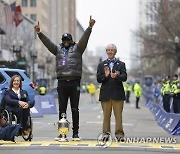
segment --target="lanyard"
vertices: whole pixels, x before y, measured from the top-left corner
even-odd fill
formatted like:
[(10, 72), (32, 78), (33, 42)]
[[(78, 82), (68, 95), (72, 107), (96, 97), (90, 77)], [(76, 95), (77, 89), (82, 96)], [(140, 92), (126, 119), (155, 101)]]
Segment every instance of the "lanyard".
[(67, 56), (68, 50), (65, 48), (63, 48), (63, 58), (61, 63), (64, 67), (67, 63)]
[(64, 58), (67, 54), (67, 51), (69, 51), (65, 48), (63, 48), (63, 52)]

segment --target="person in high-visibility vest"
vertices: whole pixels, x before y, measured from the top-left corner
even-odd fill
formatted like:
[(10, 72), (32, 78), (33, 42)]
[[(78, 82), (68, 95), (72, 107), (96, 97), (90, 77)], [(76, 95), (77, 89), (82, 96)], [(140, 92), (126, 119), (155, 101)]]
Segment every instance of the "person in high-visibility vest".
[(126, 103), (129, 103), (129, 100), (132, 89), (132, 85), (128, 82), (127, 81), (124, 85), (124, 87), (126, 98)]
[(86, 87), (85, 83), (84, 85), (83, 83), (82, 85), (81, 88), (82, 86), (82, 91), (83, 93), (87, 92)]
[(140, 109), (139, 105), (139, 101), (142, 94), (142, 89), (140, 84), (139, 81), (137, 81), (134, 86), (134, 89), (133, 89), (135, 97), (136, 97), (136, 109)]
[(170, 78), (171, 77), (167, 75), (165, 78), (165, 79), (162, 85), (161, 92), (163, 99), (163, 107), (166, 112), (170, 112), (170, 106), (171, 92)]
[(173, 95), (173, 107), (174, 113), (180, 113), (180, 82), (178, 78), (178, 76), (176, 73), (173, 78), (171, 91)]
[(95, 85), (91, 83), (88, 87), (88, 91), (91, 96), (91, 103), (96, 102), (96, 101), (95, 95), (96, 89)]
[(42, 86), (39, 88), (39, 91), (40, 95), (45, 95), (46, 93), (46, 87)]

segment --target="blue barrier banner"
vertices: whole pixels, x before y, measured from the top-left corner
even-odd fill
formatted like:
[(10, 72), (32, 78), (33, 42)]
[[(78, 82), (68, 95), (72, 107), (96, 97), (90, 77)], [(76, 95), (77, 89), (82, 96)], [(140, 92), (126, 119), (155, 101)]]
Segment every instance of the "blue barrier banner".
[(167, 116), (166, 118), (165, 113), (164, 115), (162, 111), (161, 110), (160, 116), (156, 119), (159, 126), (165, 125), (163, 124), (167, 122)]
[[(149, 99), (149, 97), (148, 95), (146, 105), (152, 113), (153, 113), (158, 124), (160, 126), (165, 130), (171, 134), (174, 135), (180, 135), (180, 114), (169, 113), (165, 112), (165, 111), (162, 106), (162, 105), (154, 103), (154, 102)], [(171, 103), (172, 105), (172, 101), (171, 99)], [(162, 102), (162, 99), (158, 99), (161, 100)]]
[(154, 98), (154, 91), (153, 93), (154, 89), (153, 87), (146, 87), (143, 91), (143, 95), (145, 96), (147, 101), (151, 100), (151, 102)]
[(153, 109), (152, 110), (153, 114), (157, 115), (155, 114), (160, 110), (160, 106), (158, 105), (154, 105)]
[(146, 105), (149, 109), (149, 107), (151, 104), (151, 102), (150, 101), (146, 101)]
[(57, 112), (55, 100), (53, 96), (54, 95), (36, 95), (35, 98), (35, 102), (38, 102), (41, 106), (41, 110), (43, 114), (57, 114)]
[(162, 125), (162, 127), (170, 133), (173, 131), (179, 122), (180, 121), (180, 117), (175, 114), (166, 114), (167, 118), (167, 122)]
[(173, 135), (179, 135), (180, 137), (180, 120), (176, 127), (171, 133)]
[(155, 116), (156, 121), (163, 113), (163, 111), (159, 108), (155, 114), (154, 113)]
[[(36, 101), (36, 100), (35, 98), (35, 103), (34, 107), (30, 109), (31, 117), (43, 117), (42, 109), (41, 108), (41, 104), (40, 103)], [(35, 97), (36, 99), (36, 96)]]
[(151, 102), (150, 102), (148, 107), (153, 114), (154, 106), (152, 102)]

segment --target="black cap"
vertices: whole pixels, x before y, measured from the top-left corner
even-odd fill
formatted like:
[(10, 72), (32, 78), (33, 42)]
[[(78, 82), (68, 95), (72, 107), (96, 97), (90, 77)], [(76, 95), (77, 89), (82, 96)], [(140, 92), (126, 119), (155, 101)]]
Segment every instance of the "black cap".
[(62, 35), (62, 40), (65, 38), (69, 38), (67, 39), (72, 40), (72, 35), (70, 33), (66, 33)]

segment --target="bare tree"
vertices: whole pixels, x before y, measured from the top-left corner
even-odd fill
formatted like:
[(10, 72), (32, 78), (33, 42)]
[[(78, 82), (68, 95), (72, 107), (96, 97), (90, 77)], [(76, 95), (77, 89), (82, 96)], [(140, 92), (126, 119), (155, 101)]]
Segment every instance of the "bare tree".
[[(180, 66), (180, 54), (176, 49), (174, 39), (176, 36), (180, 36), (180, 5), (180, 1), (176, 0), (172, 1), (168, 0), (161, 0), (158, 5), (157, 9), (152, 9), (150, 13), (155, 17), (155, 23), (153, 27), (154, 33), (149, 34), (147, 30), (148, 26), (142, 29), (135, 33), (140, 39), (139, 38), (141, 44), (143, 44), (143, 51), (141, 55), (142, 63), (145, 68), (145, 73), (147, 72), (153, 74), (153, 75), (168, 74), (173, 74), (176, 67)], [(147, 66), (145, 65), (148, 64)]]

